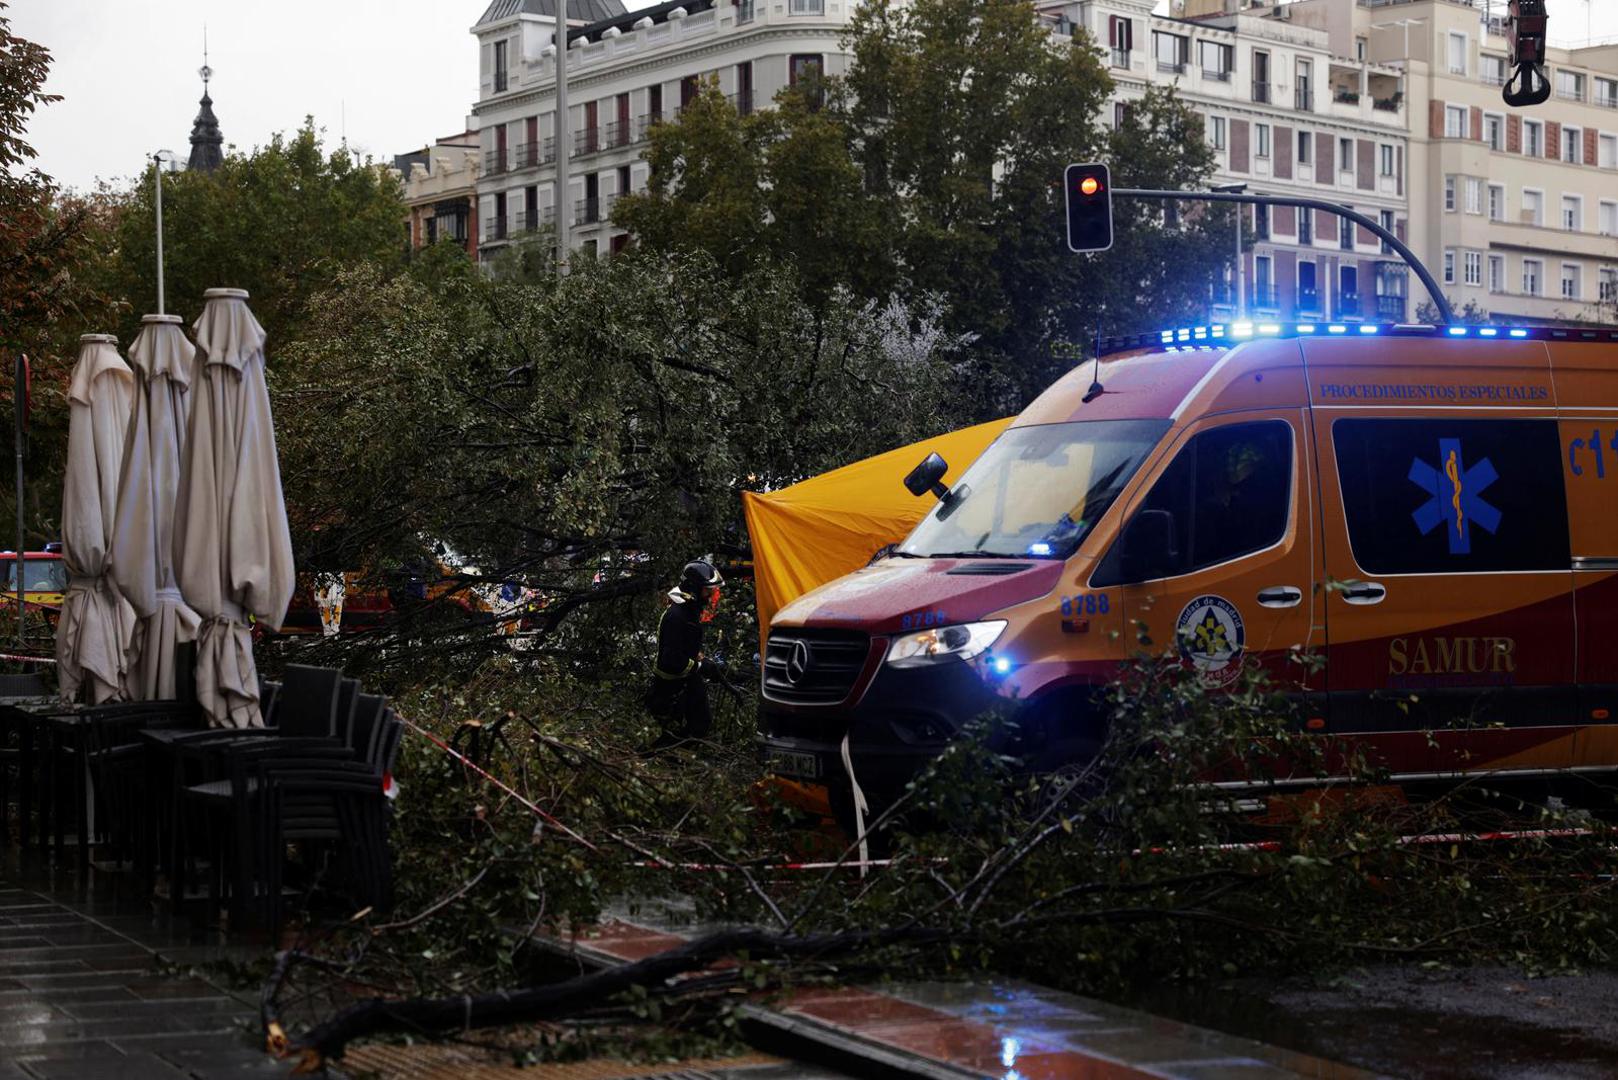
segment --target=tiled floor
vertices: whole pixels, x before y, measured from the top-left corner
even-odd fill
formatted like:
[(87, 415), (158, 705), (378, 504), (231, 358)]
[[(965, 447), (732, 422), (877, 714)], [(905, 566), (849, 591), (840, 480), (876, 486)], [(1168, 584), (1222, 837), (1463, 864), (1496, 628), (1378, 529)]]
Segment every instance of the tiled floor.
[[(19, 887), (14, 874), (0, 879), (0, 1080), (172, 1080), (285, 1075), (288, 1070), (262, 1053), (254, 1012), (243, 1002), (177, 966), (227, 954), (227, 947), (189, 933), (165, 934), (153, 919), (117, 914), (104, 901), (88, 900), (69, 906), (33, 889)], [(167, 940), (162, 958), (129, 931), (143, 929)]]

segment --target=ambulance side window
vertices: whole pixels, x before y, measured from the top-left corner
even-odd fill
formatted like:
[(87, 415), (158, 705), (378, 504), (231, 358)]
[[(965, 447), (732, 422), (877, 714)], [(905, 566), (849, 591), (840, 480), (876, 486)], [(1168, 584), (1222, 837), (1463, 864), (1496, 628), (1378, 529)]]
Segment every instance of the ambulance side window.
[[(1168, 577), (1186, 574), (1268, 548), (1282, 539), (1289, 519), (1292, 493), (1293, 429), (1283, 420), (1231, 424), (1199, 433), (1185, 444), (1142, 502), (1138, 510), (1166, 510), (1173, 516), (1176, 563)], [(1124, 583), (1120, 545), (1115, 543), (1091, 581), (1094, 586)]]
[(1456, 573), (1570, 569), (1570, 548), (1560, 440), (1556, 422), (1548, 419), (1338, 418), (1331, 430), (1354, 562), (1367, 574)]

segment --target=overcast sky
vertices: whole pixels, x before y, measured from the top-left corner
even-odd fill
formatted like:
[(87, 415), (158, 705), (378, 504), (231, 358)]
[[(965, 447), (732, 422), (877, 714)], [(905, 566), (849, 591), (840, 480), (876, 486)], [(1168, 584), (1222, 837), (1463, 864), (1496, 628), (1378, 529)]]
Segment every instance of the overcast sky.
[[(185, 157), (200, 90), (203, 26), (208, 26), (214, 107), (227, 143), (244, 149), (265, 142), (273, 132), (294, 130), (311, 113), (334, 143), (345, 130), (351, 147), (384, 158), (419, 147), (435, 137), (459, 131), (477, 93), (477, 46), (469, 30), (489, 0), (9, 0), (13, 33), (48, 46), (55, 58), (47, 88), (65, 99), (37, 114), (29, 130), (42, 168), (66, 185), (82, 187), (140, 172), (145, 156), (162, 147)], [(1562, 39), (1586, 39), (1586, 12), (1592, 37), (1618, 36), (1618, 0), (1551, 0), (1552, 27)]]

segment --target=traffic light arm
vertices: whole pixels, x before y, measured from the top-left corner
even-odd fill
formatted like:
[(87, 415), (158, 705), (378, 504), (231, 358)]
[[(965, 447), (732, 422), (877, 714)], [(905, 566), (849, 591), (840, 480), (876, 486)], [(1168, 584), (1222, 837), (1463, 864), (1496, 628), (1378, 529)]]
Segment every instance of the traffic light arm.
[(1271, 206), (1287, 206), (1325, 211), (1350, 220), (1374, 233), (1405, 261), (1427, 290), (1437, 308), (1442, 322), (1446, 324), (1454, 323), (1454, 313), (1436, 281), (1415, 254), (1389, 230), (1376, 221), (1349, 208), (1325, 200), (1239, 193), (1114, 188), (1112, 192), (1113, 197), (1131, 197), (1164, 200), (1247, 203)]

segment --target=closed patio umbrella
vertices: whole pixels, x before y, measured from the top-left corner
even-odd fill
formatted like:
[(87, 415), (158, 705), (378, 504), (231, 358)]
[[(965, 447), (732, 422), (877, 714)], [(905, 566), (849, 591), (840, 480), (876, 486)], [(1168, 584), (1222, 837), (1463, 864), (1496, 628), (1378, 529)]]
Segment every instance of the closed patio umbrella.
[(58, 623), (56, 641), (60, 691), (64, 699), (74, 700), (81, 691), (92, 704), (120, 699), (125, 693), (125, 652), (134, 624), (133, 612), (116, 591), (111, 574), (110, 538), (116, 507), (119, 474), (133, 394), (133, 378), (111, 335), (84, 334), (69, 386), (70, 417), (67, 464), (63, 489), (63, 556), (69, 577)]
[(184, 334), (179, 315), (147, 315), (129, 354), (135, 381), (134, 399), (120, 477), (117, 513), (112, 532), (113, 577), (138, 619), (128, 656), (130, 694), (139, 701), (176, 698), (176, 645), (195, 640), (201, 620), (182, 597), (175, 572), (174, 517), (186, 423), (187, 397), (196, 351)]
[(266, 384), (263, 329), (248, 308), (243, 289), (208, 289), (204, 311), (193, 327), (198, 349), (174, 520), (178, 580), (182, 594), (202, 620), (197, 642), (196, 681), (198, 699), (211, 725), (223, 727), (263, 726), (248, 617), (279, 630), (294, 588), (293, 559)]

